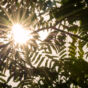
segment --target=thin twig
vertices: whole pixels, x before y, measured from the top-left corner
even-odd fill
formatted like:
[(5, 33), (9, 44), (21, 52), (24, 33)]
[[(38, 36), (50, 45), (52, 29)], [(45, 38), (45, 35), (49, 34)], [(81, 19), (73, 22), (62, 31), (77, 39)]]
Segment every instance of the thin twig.
[(61, 32), (66, 34), (70, 36), (72, 36), (84, 41), (88, 41), (88, 40), (85, 39), (75, 34), (73, 34), (69, 32), (63, 30), (53, 27), (53, 29), (54, 29)]
[(88, 40), (85, 39), (75, 34), (73, 34), (69, 32), (59, 29), (53, 26), (52, 27), (48, 27), (42, 28), (32, 32), (31, 34), (33, 34), (37, 32), (38, 32), (49, 29), (53, 29), (63, 33), (68, 35), (71, 36), (75, 37), (81, 40), (88, 42)]

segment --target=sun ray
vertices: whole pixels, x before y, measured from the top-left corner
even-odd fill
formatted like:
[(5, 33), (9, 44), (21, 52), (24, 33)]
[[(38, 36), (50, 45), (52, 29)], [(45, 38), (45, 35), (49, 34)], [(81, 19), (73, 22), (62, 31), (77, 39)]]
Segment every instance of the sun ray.
[[(22, 13), (21, 15), (21, 10), (23, 9), (19, 8), (18, 8), (16, 13), (17, 15), (17, 19), (15, 21), (19, 23), (21, 23), (21, 19), (22, 17), (20, 16), (24, 14)], [(23, 20), (22, 19), (22, 21), (23, 21)]]
[(5, 9), (1, 7), (2, 9), (5, 13), (8, 18), (11, 22), (13, 25), (14, 23), (12, 19), (11, 16)]
[(22, 23), (25, 18), (26, 12), (28, 10), (24, 9), (24, 13), (23, 11), (22, 16), (20, 20)]
[(33, 14), (30, 14), (30, 16), (24, 19), (25, 20), (21, 23), (24, 24), (26, 26), (33, 24), (32, 23), (31, 19), (33, 18)]

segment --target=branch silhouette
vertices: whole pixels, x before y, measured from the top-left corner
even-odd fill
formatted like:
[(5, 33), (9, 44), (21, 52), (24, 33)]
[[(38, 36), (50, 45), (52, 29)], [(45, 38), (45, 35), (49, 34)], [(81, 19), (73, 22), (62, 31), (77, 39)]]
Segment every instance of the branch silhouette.
[(63, 33), (68, 35), (71, 36), (75, 37), (81, 40), (88, 42), (88, 40), (83, 38), (84, 37), (81, 37), (77, 35), (63, 30), (55, 27), (53, 26), (49, 27), (45, 27), (32, 32), (31, 34), (33, 34), (37, 32), (38, 32), (49, 29), (53, 29)]

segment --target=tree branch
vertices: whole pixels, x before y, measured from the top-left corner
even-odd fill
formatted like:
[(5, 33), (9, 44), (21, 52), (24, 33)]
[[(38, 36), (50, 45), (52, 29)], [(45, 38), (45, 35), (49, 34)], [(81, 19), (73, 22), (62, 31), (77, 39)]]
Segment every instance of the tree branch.
[(88, 41), (88, 40), (85, 39), (75, 34), (73, 34), (63, 30), (55, 28), (55, 27), (52, 28), (61, 32), (70, 36), (72, 36), (84, 41)]
[(53, 29), (63, 33), (68, 35), (71, 36), (75, 37), (81, 40), (88, 42), (88, 40), (81, 37), (75, 34), (73, 34), (69, 32), (59, 29), (53, 26), (52, 27), (48, 27), (42, 28), (32, 32), (31, 34), (33, 34), (37, 32), (38, 32), (49, 29)]

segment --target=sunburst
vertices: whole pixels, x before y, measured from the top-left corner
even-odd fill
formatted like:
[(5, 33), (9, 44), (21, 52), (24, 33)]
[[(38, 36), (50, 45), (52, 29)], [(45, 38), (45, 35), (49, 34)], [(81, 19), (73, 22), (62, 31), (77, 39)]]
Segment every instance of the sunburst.
[[(26, 9), (20, 8), (15, 8), (11, 11), (13, 12), (7, 12), (10, 11), (3, 8), (3, 10), (8, 19), (8, 20), (5, 19), (7, 23), (6, 23), (3, 21), (5, 23), (1, 24), (8, 27), (7, 30), (8, 28), (7, 33), (7, 38), (10, 42), (11, 40), (13, 44), (18, 45), (18, 44), (23, 46), (24, 44), (28, 45), (26, 44), (31, 45), (35, 46), (34, 45), (36, 46), (37, 42), (38, 44), (39, 39), (42, 40), (43, 40), (47, 37), (48, 33), (48, 32), (45, 31), (44, 33), (44, 31), (42, 32), (32, 34), (33, 31), (35, 31), (35, 27), (34, 27), (38, 22), (38, 20), (33, 20), (34, 13), (33, 15), (33, 13), (29, 14), (28, 13)], [(38, 30), (38, 27), (37, 28)]]
[[(8, 17), (8, 21), (6, 18), (5, 20), (7, 21), (7, 25), (5, 22), (0, 24), (3, 25), (7, 27), (6, 32), (7, 33), (6, 36), (9, 41), (13, 41), (11, 42), (16, 45), (16, 44), (21, 46), (22, 45), (23, 47), (23, 44), (30, 45), (28, 44), (32, 45), (36, 45), (37, 44), (36, 40), (38, 40), (38, 34), (36, 33), (32, 34), (32, 33), (35, 29), (34, 26), (37, 22), (37, 20), (32, 21), (32, 15), (34, 14), (30, 14), (26, 16), (27, 12), (26, 9), (21, 8), (19, 9), (13, 9), (13, 11), (14, 12), (10, 13), (4, 9), (2, 10), (6, 13), (4, 14)], [(34, 43), (36, 44), (33, 44)]]

